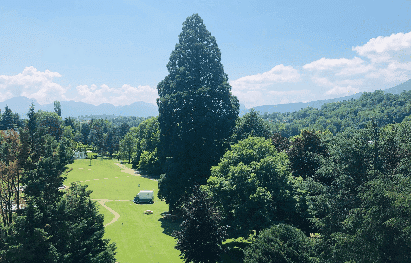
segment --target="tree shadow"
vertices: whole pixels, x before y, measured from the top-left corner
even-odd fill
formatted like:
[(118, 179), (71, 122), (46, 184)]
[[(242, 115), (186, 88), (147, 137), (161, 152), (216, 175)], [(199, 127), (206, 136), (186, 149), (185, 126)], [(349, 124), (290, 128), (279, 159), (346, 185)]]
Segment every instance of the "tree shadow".
[(163, 217), (158, 220), (161, 222), (161, 226), (163, 229), (163, 233), (173, 237), (175, 237), (176, 236), (172, 233), (175, 231), (181, 230), (180, 229), (180, 224), (182, 223), (182, 219), (180, 218), (172, 220), (172, 219)]
[(140, 174), (141, 177), (153, 180), (158, 180), (160, 179), (160, 175), (157, 176), (157, 175), (148, 174), (143, 171), (133, 169), (139, 174)]

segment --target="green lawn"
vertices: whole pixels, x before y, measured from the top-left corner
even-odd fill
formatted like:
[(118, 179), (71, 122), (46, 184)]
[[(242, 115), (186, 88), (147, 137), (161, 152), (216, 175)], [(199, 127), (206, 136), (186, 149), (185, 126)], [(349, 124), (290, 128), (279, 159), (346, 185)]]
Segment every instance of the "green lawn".
[[(131, 201), (111, 201), (104, 203), (109, 207), (120, 214), (120, 219), (107, 227), (105, 237), (109, 239), (117, 244), (117, 253), (116, 258), (118, 262), (183, 262), (179, 257), (179, 251), (174, 248), (176, 241), (171, 235), (172, 230), (177, 228), (178, 224), (167, 221), (163, 221), (160, 213), (168, 210), (168, 205), (164, 202), (156, 198), (154, 204), (135, 205), (132, 200), (140, 190), (154, 190), (156, 194), (158, 191), (158, 183), (157, 181), (125, 173), (115, 164), (118, 160), (103, 160), (99, 158), (92, 160), (92, 166), (89, 166), (90, 160), (77, 160), (72, 164), (68, 166), (74, 170), (69, 172), (64, 184), (68, 185), (72, 182), (77, 181), (88, 185), (88, 189), (94, 191), (91, 195), (91, 199), (127, 200)], [(104, 224), (108, 223), (115, 217), (106, 209), (97, 203), (100, 212), (105, 216)], [(149, 209), (155, 212), (151, 215), (145, 215), (144, 211)]]
[(99, 210), (100, 214), (103, 214), (104, 218), (104, 224), (106, 224), (110, 222), (111, 222), (111, 221), (114, 217), (114, 215), (105, 208), (102, 206), (97, 202), (96, 204)]

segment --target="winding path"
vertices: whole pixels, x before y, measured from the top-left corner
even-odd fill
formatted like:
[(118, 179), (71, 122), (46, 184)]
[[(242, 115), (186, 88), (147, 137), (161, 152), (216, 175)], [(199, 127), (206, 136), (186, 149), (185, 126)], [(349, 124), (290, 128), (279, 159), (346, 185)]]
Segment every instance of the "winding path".
[(120, 171), (123, 172), (137, 176), (141, 176), (141, 175), (135, 172), (136, 171), (132, 169), (125, 166), (125, 165), (118, 163), (114, 163), (117, 165), (122, 169), (124, 169)]
[(106, 202), (111, 201), (131, 201), (129, 200), (118, 200), (100, 199), (90, 199), (99, 203), (110, 212), (113, 214), (114, 214), (114, 218), (110, 222), (103, 226), (105, 227), (117, 221), (120, 217), (120, 215), (115, 211), (109, 207), (105, 205)]
[[(105, 205), (106, 202), (113, 201), (131, 201), (129, 200), (118, 200), (100, 199), (90, 199), (99, 203), (106, 209), (113, 214), (114, 214), (114, 218), (108, 223), (105, 225), (103, 226), (105, 227), (117, 221), (120, 217), (120, 215), (115, 211), (109, 207)], [(114, 163), (122, 169), (124, 169), (120, 171), (123, 172), (133, 175), (137, 176), (141, 176), (140, 174), (136, 174), (134, 170), (129, 168), (124, 165), (119, 163)], [(93, 179), (96, 180), (100, 180), (98, 179)], [(82, 169), (84, 168), (80, 168), (78, 169)], [(103, 179), (107, 179), (109, 178), (105, 178)], [(91, 180), (87, 180), (85, 181), (89, 181)]]

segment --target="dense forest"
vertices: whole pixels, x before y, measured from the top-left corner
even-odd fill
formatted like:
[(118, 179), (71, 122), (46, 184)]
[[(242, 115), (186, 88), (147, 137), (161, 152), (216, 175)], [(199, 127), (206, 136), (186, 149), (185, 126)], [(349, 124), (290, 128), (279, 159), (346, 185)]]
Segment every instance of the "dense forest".
[(167, 67), (169, 74), (158, 85), (159, 116), (150, 118), (91, 119), (61, 118), (60, 103), (55, 101), (55, 112), (35, 111), (33, 105), (24, 120), (7, 108), (1, 115), (0, 152), (1, 213), (0, 262), (30, 262), (41, 257), (41, 262), (115, 262), (115, 245), (103, 238), (104, 230), (102, 219), (84, 186), (73, 184), (65, 193), (58, 190), (67, 171), (66, 165), (73, 162), (74, 151), (90, 150), (101, 156), (121, 158), (140, 171), (159, 178), (159, 197), (169, 205), (170, 212), (181, 220), (180, 228), (173, 233), (184, 262), (411, 262), (411, 126), (410, 91), (395, 95), (378, 91), (363, 94), (359, 99), (323, 105), (321, 109), (307, 108), (291, 113), (260, 114), (253, 110), (239, 118), (239, 102), (233, 95), (221, 62), (221, 54), (215, 39), (206, 28), (201, 18), (195, 14), (186, 20)]
[(401, 122), (411, 114), (411, 91), (405, 91), (400, 94), (385, 93), (380, 90), (373, 92), (367, 92), (361, 95), (360, 99), (352, 99), (348, 101), (329, 103), (324, 105), (319, 109), (308, 107), (295, 112), (265, 114), (261, 117), (271, 123), (273, 131), (279, 133), (283, 136), (289, 137), (299, 134), (302, 129), (306, 128), (325, 131), (327, 130), (335, 134), (351, 127), (356, 128), (365, 128), (369, 121), (374, 120), (380, 128), (388, 124)]

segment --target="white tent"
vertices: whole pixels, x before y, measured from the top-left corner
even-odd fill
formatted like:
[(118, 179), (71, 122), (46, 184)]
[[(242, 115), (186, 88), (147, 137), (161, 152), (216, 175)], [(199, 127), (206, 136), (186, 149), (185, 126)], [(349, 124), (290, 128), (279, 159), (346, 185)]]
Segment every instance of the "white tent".
[(84, 152), (76, 151), (74, 153), (74, 158), (77, 159), (85, 159), (86, 157), (85, 153)]

